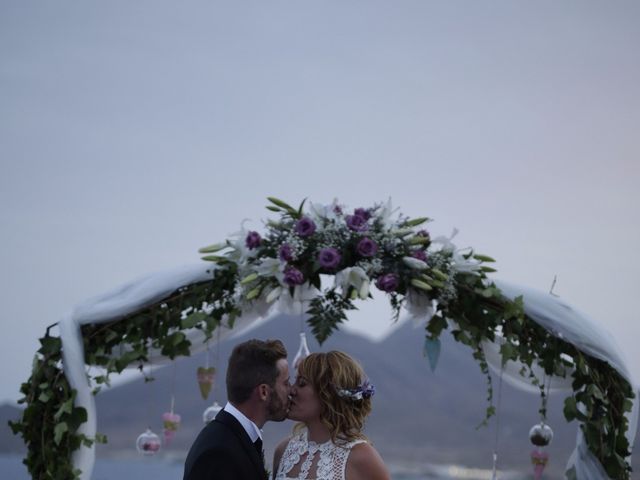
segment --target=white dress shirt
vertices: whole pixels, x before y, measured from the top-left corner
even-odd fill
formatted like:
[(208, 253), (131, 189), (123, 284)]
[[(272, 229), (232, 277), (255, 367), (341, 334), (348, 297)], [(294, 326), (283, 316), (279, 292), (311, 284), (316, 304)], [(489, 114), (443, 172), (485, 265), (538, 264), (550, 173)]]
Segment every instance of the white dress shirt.
[(224, 408), (225, 411), (233, 416), (238, 420), (250, 438), (253, 444), (259, 437), (262, 441), (262, 433), (255, 423), (247, 417), (240, 411), (230, 403), (228, 401)]

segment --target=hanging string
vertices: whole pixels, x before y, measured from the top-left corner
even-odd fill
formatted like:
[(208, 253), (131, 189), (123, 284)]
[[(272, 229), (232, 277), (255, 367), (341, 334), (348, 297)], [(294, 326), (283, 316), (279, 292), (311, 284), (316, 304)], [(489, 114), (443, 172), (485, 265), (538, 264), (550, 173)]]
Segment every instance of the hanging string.
[(501, 395), (502, 393), (502, 382), (504, 370), (504, 362), (501, 367), (499, 378), (498, 389), (497, 403), (496, 410), (496, 423), (494, 444), (493, 453), (493, 459), (492, 480), (497, 480), (497, 471), (498, 449), (498, 444), (500, 424)]
[(173, 364), (173, 368), (171, 386), (171, 406), (170, 411), (172, 415), (174, 413), (175, 401), (175, 385), (176, 381), (177, 365), (174, 359)]
[[(219, 376), (219, 363), (220, 341), (220, 325), (219, 325), (216, 330), (216, 337), (215, 362), (215, 366), (214, 364), (215, 371), (217, 376)], [(215, 403), (217, 395), (217, 388), (214, 387), (214, 392), (213, 398)]]

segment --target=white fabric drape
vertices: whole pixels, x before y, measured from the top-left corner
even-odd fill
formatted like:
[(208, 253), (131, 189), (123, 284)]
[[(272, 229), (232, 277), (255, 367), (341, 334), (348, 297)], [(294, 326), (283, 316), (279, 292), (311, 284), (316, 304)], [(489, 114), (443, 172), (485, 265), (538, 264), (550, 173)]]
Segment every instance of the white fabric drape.
[[(97, 423), (94, 399), (87, 380), (81, 330), (82, 324), (103, 323), (119, 319), (148, 307), (163, 300), (179, 288), (211, 279), (214, 265), (201, 263), (147, 276), (82, 303), (60, 321), (60, 332), (63, 348), (64, 371), (72, 388), (77, 390), (76, 405), (87, 409), (88, 421), (81, 426), (80, 432), (90, 437), (95, 437)], [(542, 326), (561, 338), (573, 344), (583, 352), (607, 362), (635, 387), (634, 382), (611, 336), (596, 324), (554, 296), (502, 282), (495, 282), (507, 298), (513, 299), (520, 295), (524, 296), (524, 312)], [(318, 292), (312, 288), (296, 288), (293, 298), (285, 290), (276, 305), (268, 305), (264, 302), (255, 302), (252, 311), (246, 312), (235, 323), (234, 332), (246, 327), (261, 317), (266, 317), (272, 308), (287, 313), (299, 313)], [(567, 465), (575, 467), (580, 479), (605, 479), (601, 466), (587, 448), (583, 437), (579, 433), (576, 448)], [(75, 467), (82, 471), (81, 480), (87, 480), (91, 478), (95, 457), (94, 447), (83, 447), (74, 453), (73, 462)], [(525, 388), (532, 388), (518, 375), (519, 367), (511, 362), (506, 367), (505, 380)], [(500, 370), (499, 345), (486, 344), (484, 349), (491, 366)], [(635, 435), (638, 416), (638, 400), (636, 399), (630, 421), (628, 436), (631, 442)], [(202, 337), (202, 332), (193, 329), (187, 333), (194, 346), (193, 351), (198, 349), (197, 339)], [(570, 382), (565, 379), (552, 379), (552, 388), (570, 389)], [(232, 330), (222, 329), (221, 338), (228, 336)]]
[[(606, 362), (631, 384), (636, 394), (631, 412), (627, 414), (629, 428), (626, 435), (632, 449), (637, 427), (640, 406), (637, 383), (628, 370), (620, 349), (611, 335), (587, 316), (569, 305), (557, 296), (547, 293), (501, 281), (494, 281), (496, 285), (506, 297), (512, 300), (519, 296), (523, 297), (525, 314), (555, 336), (571, 344), (584, 353)], [(578, 427), (576, 447), (567, 464), (566, 471), (573, 467), (579, 480), (602, 480), (608, 478), (597, 458), (589, 451), (582, 433)], [(520, 389), (538, 393), (539, 389), (530, 385), (519, 373), (522, 363), (510, 361), (503, 367), (503, 379)], [(483, 346), (487, 360), (493, 371), (499, 373), (501, 369), (499, 338), (495, 343), (486, 342)], [(550, 391), (572, 391), (570, 371), (565, 378), (555, 377), (550, 378)], [(542, 370), (534, 366), (538, 378), (543, 379)]]

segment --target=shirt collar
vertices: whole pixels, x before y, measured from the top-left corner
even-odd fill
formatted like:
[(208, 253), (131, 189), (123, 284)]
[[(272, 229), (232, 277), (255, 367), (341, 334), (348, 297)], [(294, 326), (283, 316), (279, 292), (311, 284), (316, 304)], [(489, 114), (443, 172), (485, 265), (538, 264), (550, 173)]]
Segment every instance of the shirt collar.
[(262, 433), (255, 423), (247, 417), (240, 411), (234, 406), (230, 403), (228, 401), (224, 408), (224, 410), (238, 420), (250, 438), (252, 443), (256, 441), (259, 437), (262, 441)]

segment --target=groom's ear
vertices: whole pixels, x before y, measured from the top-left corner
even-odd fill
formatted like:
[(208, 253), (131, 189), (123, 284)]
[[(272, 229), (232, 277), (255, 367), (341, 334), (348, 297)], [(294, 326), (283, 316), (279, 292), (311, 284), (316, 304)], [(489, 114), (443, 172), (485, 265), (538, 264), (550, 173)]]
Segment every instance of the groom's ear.
[(266, 384), (261, 384), (257, 386), (257, 387), (259, 398), (264, 401), (268, 400), (269, 394), (269, 386)]

